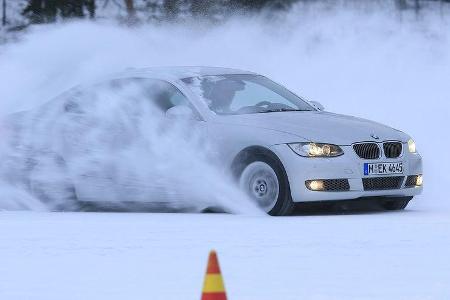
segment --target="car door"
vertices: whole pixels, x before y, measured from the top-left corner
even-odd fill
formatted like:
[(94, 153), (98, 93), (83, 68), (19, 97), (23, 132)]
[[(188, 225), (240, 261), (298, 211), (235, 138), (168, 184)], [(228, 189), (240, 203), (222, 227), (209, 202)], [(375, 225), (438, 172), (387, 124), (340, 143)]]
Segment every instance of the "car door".
[(167, 116), (167, 111), (176, 106), (185, 106), (190, 108), (196, 117), (198, 113), (183, 93), (171, 83), (161, 80), (145, 78), (116, 79), (93, 86), (81, 92), (77, 100), (77, 109), (72, 113), (77, 115), (69, 128), (73, 136), (78, 136), (77, 140), (68, 141), (70, 156), (69, 163), (78, 199), (83, 201), (106, 202), (121, 202), (128, 201), (162, 203), (172, 200), (173, 195), (171, 178), (176, 171), (170, 163), (172, 156), (183, 154), (174, 150), (179, 144), (189, 145), (189, 139), (196, 139), (195, 143), (202, 143), (205, 138), (205, 127), (200, 118), (180, 119)]

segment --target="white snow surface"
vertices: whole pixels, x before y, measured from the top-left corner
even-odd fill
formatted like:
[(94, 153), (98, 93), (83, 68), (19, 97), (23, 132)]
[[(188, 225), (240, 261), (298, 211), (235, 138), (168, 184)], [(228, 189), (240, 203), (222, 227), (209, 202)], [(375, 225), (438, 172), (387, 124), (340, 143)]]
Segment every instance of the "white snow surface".
[(258, 217), (216, 214), (140, 214), (118, 213), (62, 213), (8, 212), (0, 214), (0, 298), (12, 300), (31, 299), (41, 300), (66, 299), (200, 299), (208, 252), (213, 248), (217, 249), (229, 299), (448, 299), (450, 292), (449, 280), (450, 262), (448, 258), (450, 221), (448, 214), (412, 209), (405, 212), (345, 215), (297, 216), (281, 218)]
[(1, 188), (0, 209), (5, 209), (4, 203), (16, 202), (34, 211), (4, 211), (0, 213), (0, 299), (16, 300), (27, 299), (199, 299), (209, 249), (218, 251), (229, 299), (450, 299), (450, 202), (445, 189), (448, 185), (450, 161), (445, 153), (450, 146), (447, 136), (450, 107), (449, 103), (450, 53), (448, 23), (440, 19), (437, 11), (419, 19), (401, 18), (380, 9), (317, 9), (296, 11), (272, 27), (257, 19), (235, 19), (224, 25), (207, 29), (187, 26), (149, 26), (128, 29), (109, 24), (76, 23), (38, 28), (28, 34), (23, 41), (0, 48), (0, 111), (3, 115), (26, 108), (35, 107), (75, 84), (132, 66), (191, 65), (213, 65), (246, 69), (264, 74), (312, 100), (321, 101), (328, 110), (372, 119), (405, 131), (413, 136), (424, 159), (425, 187), (424, 194), (415, 198), (405, 212), (298, 216), (274, 218), (257, 215), (122, 213), (49, 213), (24, 191), (8, 187)]

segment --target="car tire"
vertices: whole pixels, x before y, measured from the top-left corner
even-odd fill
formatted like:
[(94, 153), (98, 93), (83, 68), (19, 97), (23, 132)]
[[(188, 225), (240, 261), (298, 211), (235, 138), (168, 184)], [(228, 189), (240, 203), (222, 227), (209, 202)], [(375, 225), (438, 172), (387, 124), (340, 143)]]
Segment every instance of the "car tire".
[(241, 164), (241, 169), (238, 177), (240, 186), (251, 198), (255, 200), (266, 213), (273, 216), (282, 216), (289, 215), (292, 211), (294, 207), (294, 203), (292, 200), (288, 179), (284, 168), (278, 158), (263, 154), (257, 154), (249, 155)]
[(409, 197), (408, 197), (387, 198), (383, 199), (381, 205), (385, 210), (395, 211), (396, 210), (404, 210), (412, 199), (413, 197), (411, 196)]
[(79, 211), (81, 206), (77, 198), (75, 188), (68, 175), (66, 164), (62, 157), (53, 153), (39, 153), (39, 155), (29, 160), (31, 167), (28, 173), (29, 187), (30, 193), (51, 211)]

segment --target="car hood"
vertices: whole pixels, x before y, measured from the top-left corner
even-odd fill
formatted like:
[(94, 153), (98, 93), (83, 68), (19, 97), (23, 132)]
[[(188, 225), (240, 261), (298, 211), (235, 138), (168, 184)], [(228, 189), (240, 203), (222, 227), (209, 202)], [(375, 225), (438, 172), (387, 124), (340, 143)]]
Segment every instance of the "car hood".
[(224, 116), (218, 116), (218, 122), (230, 125), (248, 126), (287, 133), (297, 136), (309, 141), (337, 144), (338, 145), (349, 145), (356, 142), (367, 141), (375, 141), (398, 140), (406, 143), (409, 137), (402, 132), (382, 124), (364, 119), (343, 115), (325, 112), (313, 111), (308, 112), (279, 112)]

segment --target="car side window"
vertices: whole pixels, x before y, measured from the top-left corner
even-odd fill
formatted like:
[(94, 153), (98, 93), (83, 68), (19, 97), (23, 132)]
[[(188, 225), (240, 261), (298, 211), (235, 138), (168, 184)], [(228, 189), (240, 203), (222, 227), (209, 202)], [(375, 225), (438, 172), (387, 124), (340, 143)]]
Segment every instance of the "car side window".
[(128, 98), (144, 97), (148, 99), (153, 106), (164, 113), (169, 109), (175, 106), (182, 105), (191, 106), (185, 95), (181, 93), (181, 91), (170, 83), (162, 80), (142, 78), (128, 78), (126, 79), (114, 79), (107, 84), (111, 87), (111, 91), (120, 95), (124, 95)]
[(183, 105), (188, 105), (188, 100), (187, 102), (186, 96), (184, 96), (177, 88), (177, 90), (170, 99), (170, 103), (174, 106)]

